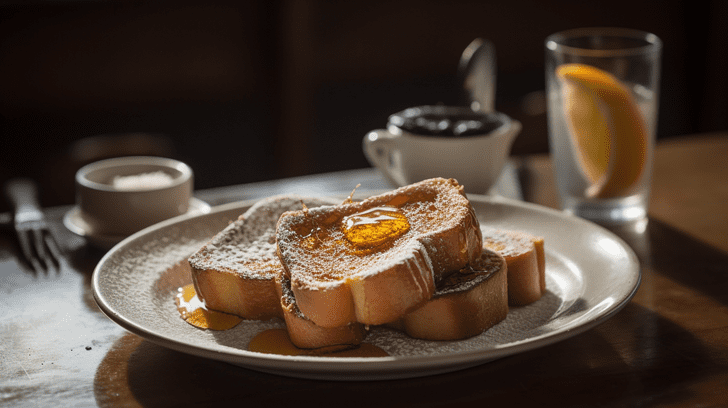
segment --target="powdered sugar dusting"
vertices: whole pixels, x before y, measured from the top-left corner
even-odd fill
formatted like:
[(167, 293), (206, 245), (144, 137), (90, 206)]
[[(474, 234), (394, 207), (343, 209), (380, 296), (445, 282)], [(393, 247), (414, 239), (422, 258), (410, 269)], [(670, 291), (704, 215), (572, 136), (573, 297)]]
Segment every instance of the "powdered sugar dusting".
[(142, 173), (141, 174), (124, 176), (115, 176), (112, 181), (112, 184), (115, 189), (123, 191), (137, 191), (148, 190), (165, 187), (172, 185), (174, 181), (173, 177), (165, 172), (161, 171), (156, 172)]
[(470, 290), (489, 278), (500, 269), (505, 267), (505, 261), (501, 256), (496, 253), (486, 249), (475, 264), (469, 265), (457, 272), (449, 276), (438, 284), (438, 288), (433, 297), (443, 296), (450, 293), (464, 292)]
[(500, 253), (505, 257), (516, 257), (527, 252), (535, 250), (533, 236), (527, 233), (519, 231), (505, 230), (487, 227), (481, 227), (481, 231), (483, 236), (483, 242), (484, 246)]
[(335, 204), (336, 202), (321, 198), (302, 197), (293, 195), (286, 195), (273, 197), (259, 201), (217, 235), (201, 249), (189, 258), (190, 264), (194, 267), (200, 269), (211, 269), (225, 271), (237, 271), (244, 274), (248, 279), (273, 279), (282, 267), (276, 253), (276, 222), (285, 211), (300, 210), (303, 206), (312, 207)]
[[(525, 307), (511, 307), (506, 319), (502, 321), (480, 335), (463, 340), (453, 341), (431, 341), (414, 339), (399, 331), (379, 326), (373, 327), (365, 341), (380, 347), (394, 356), (424, 355), (489, 349), (526, 340), (537, 334), (539, 330), (551, 320), (563, 302), (559, 294), (548, 289), (541, 299)], [(547, 286), (551, 287), (547, 281)]]

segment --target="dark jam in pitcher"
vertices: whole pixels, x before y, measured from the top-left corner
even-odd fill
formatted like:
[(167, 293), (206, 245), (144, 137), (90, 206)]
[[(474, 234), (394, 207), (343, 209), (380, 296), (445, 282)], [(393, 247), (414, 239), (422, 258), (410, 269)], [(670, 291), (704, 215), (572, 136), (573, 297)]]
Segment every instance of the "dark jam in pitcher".
[(389, 117), (389, 124), (415, 135), (441, 137), (464, 137), (489, 134), (505, 124), (499, 115), (482, 112), (477, 112), (465, 107), (431, 106), (420, 106), (406, 109)]

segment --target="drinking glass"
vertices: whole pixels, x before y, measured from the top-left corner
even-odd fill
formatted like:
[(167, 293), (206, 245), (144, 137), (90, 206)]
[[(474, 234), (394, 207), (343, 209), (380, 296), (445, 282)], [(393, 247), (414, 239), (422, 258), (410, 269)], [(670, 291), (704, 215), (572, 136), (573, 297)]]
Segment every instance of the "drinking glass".
[(617, 28), (582, 28), (555, 33), (546, 38), (546, 80), (549, 141), (562, 208), (569, 213), (601, 223), (622, 223), (646, 219), (649, 196), (657, 120), (661, 49), (661, 40), (653, 34), (636, 30)]

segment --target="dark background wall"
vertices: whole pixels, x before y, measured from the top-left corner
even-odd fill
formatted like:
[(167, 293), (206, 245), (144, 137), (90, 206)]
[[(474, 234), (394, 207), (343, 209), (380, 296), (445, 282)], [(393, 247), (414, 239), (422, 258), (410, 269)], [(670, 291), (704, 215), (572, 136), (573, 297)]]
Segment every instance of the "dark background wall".
[(664, 45), (658, 138), (728, 129), (728, 1), (637, 1), (613, 0), (608, 2), (515, 0), (505, 1), (315, 1), (62, 1), (0, 2), (0, 103), (2, 142), (0, 153), (0, 182), (21, 174), (40, 180), (45, 206), (73, 202), (73, 174), (81, 165), (100, 158), (130, 154), (156, 154), (177, 158), (190, 164), (196, 172), (196, 188), (202, 188), (368, 166), (360, 148), (365, 132), (384, 125), (389, 114), (413, 105), (458, 102), (457, 64), (462, 51), (474, 37), (489, 38), (496, 46), (498, 62), (497, 108), (522, 121), (525, 128), (513, 147), (515, 156), (548, 151), (544, 109), (543, 38), (562, 29), (590, 26), (621, 26), (651, 31), (662, 38)]

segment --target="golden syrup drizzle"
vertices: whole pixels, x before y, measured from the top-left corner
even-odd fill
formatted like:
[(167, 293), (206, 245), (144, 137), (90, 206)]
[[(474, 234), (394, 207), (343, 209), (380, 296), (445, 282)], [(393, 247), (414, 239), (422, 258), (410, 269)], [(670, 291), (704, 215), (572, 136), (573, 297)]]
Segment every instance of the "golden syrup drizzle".
[(357, 346), (344, 345), (332, 346), (316, 349), (301, 349), (295, 346), (291, 341), (286, 330), (282, 329), (269, 329), (259, 333), (249, 342), (248, 351), (271, 354), (295, 356), (303, 355), (314, 356), (339, 357), (383, 357), (388, 356), (388, 353), (382, 349), (369, 343), (363, 343)]
[(399, 237), (408, 231), (410, 226), (406, 216), (399, 208), (393, 207), (376, 207), (345, 217), (342, 221), (342, 229), (347, 240), (356, 247), (374, 247), (393, 240)]
[(353, 199), (353, 197), (357, 188), (358, 188), (362, 185), (361, 184), (357, 184), (352, 191), (348, 197), (343, 202), (343, 204), (350, 204), (354, 202)]
[(226, 330), (232, 328), (242, 321), (240, 317), (229, 314), (206, 309), (203, 303), (197, 295), (193, 284), (189, 284), (179, 288), (175, 300), (178, 310), (182, 318), (188, 323), (198, 328), (214, 330)]

